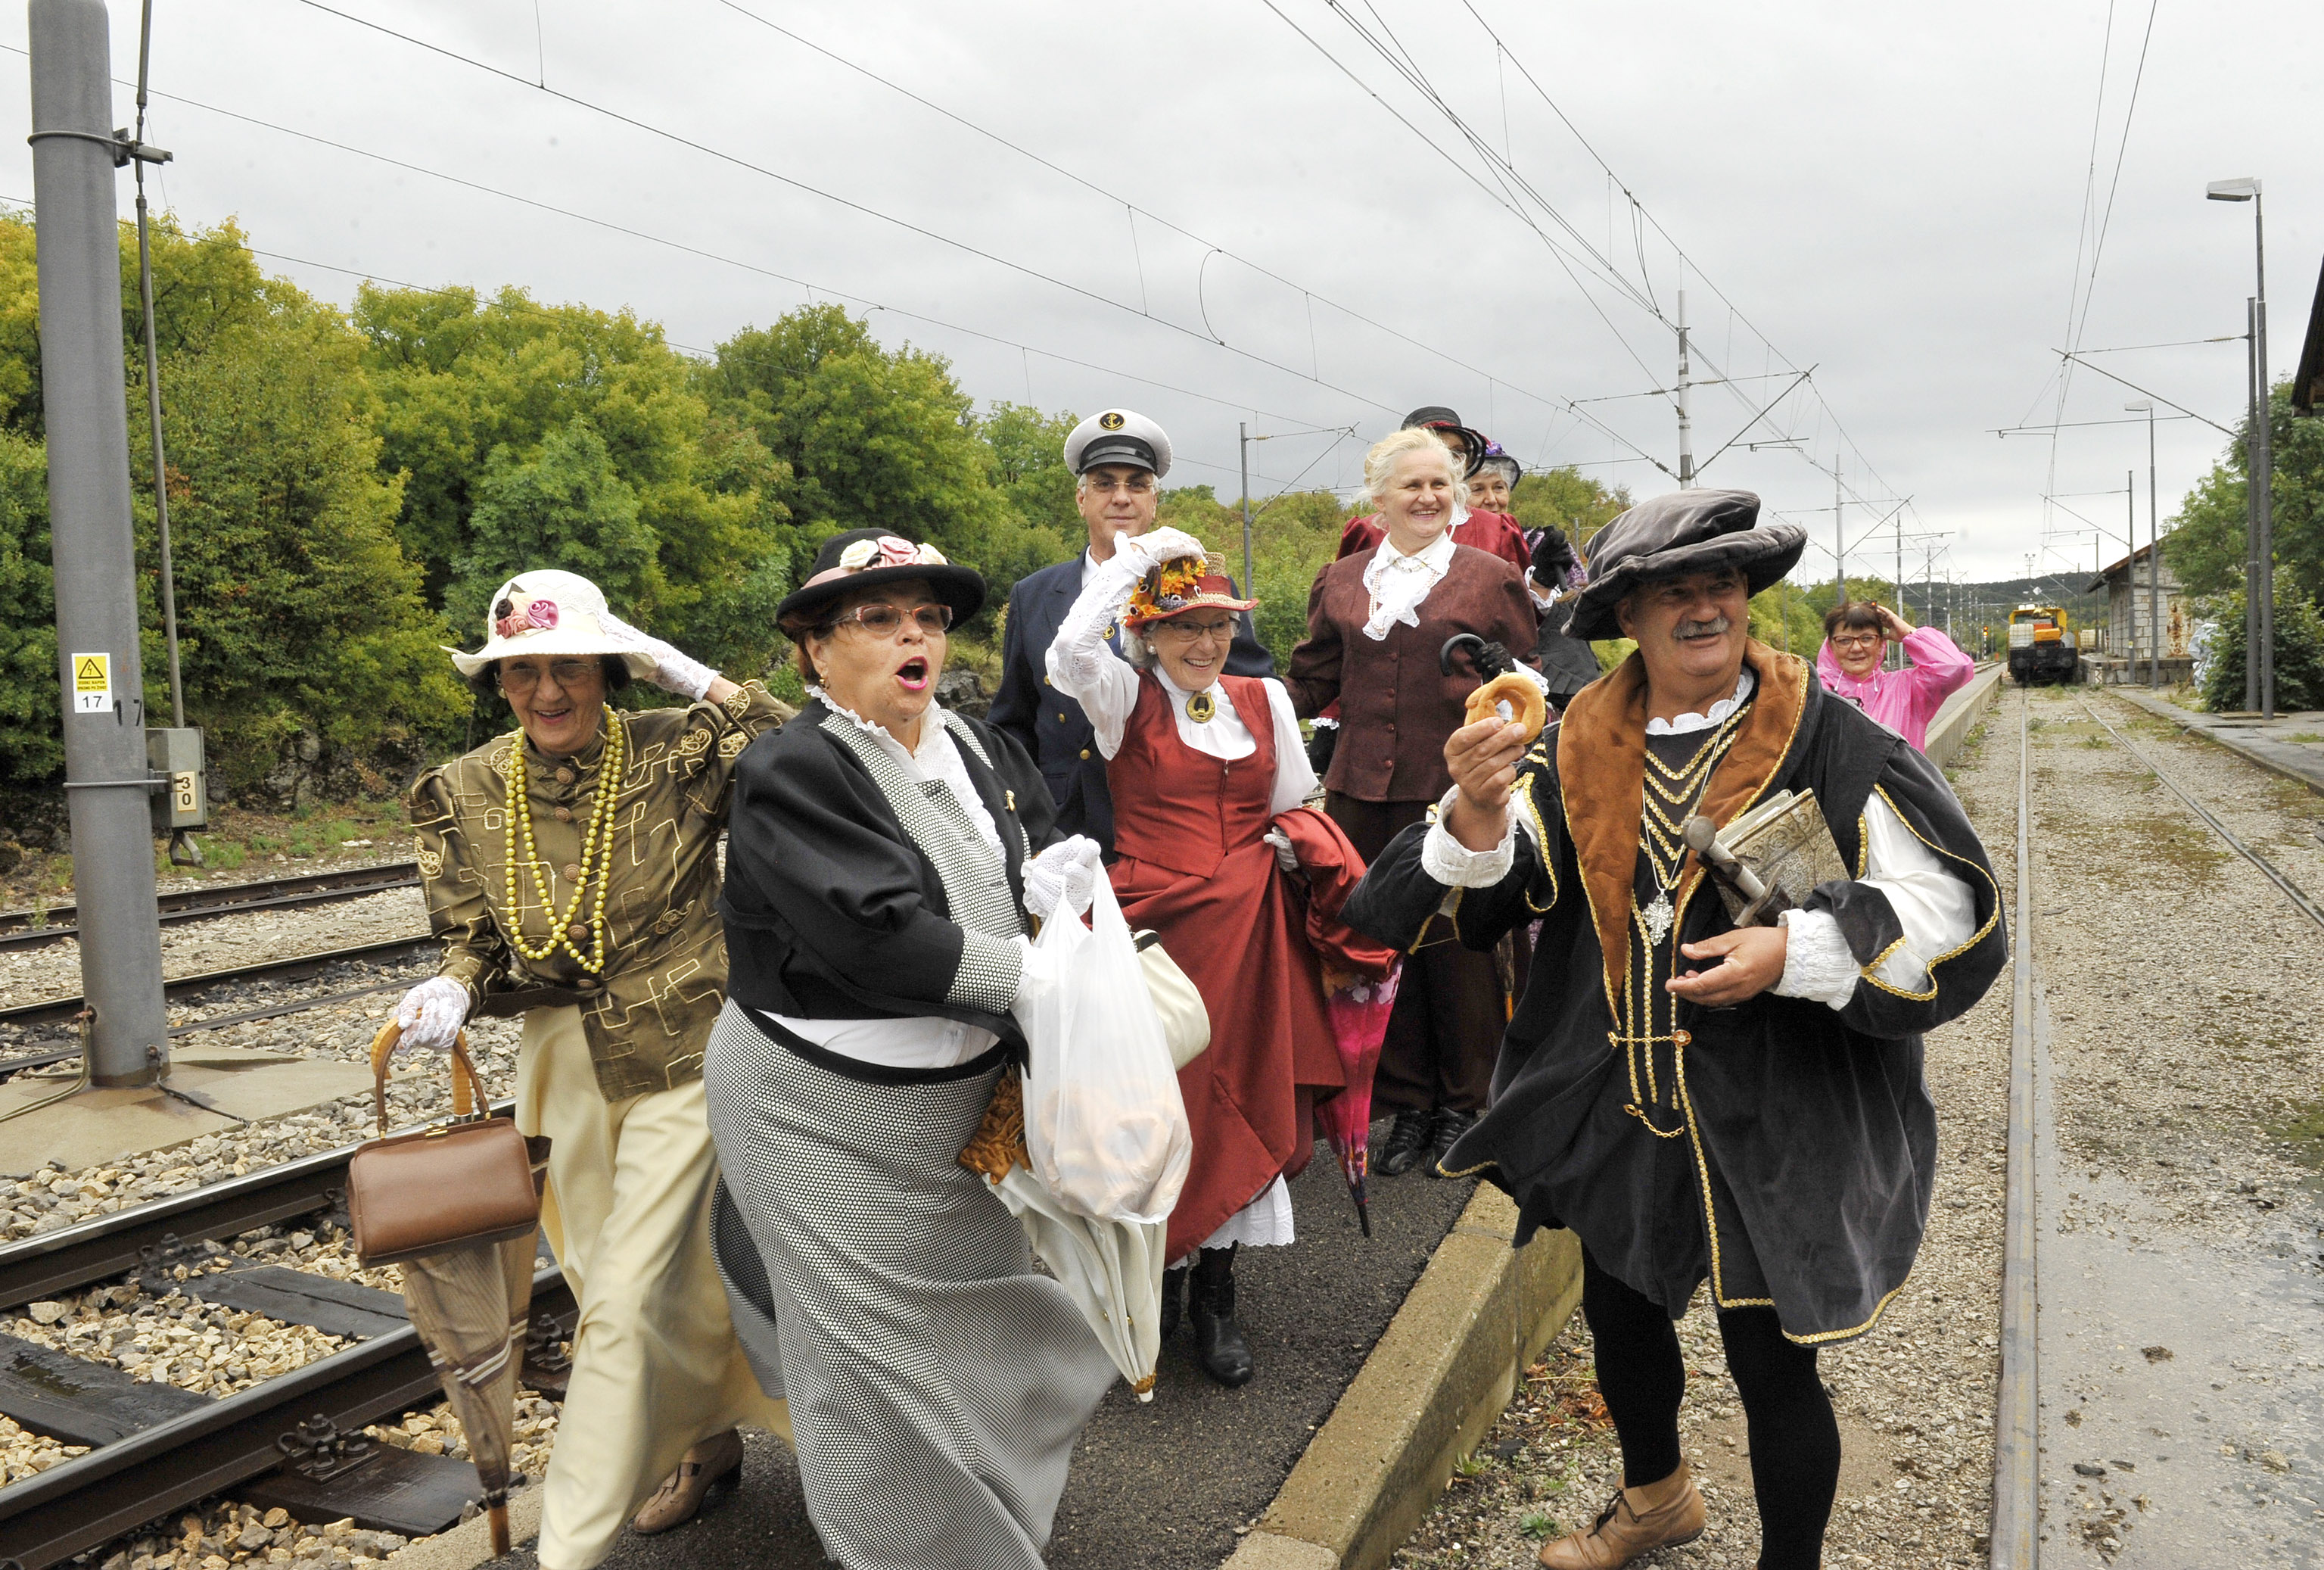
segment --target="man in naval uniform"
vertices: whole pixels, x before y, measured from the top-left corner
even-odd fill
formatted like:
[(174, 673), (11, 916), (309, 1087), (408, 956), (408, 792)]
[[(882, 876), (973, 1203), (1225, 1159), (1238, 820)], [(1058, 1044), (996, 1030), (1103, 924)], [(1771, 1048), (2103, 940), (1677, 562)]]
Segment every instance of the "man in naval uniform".
[[(1116, 537), (1141, 535), (1154, 524), (1160, 485), (1173, 461), (1170, 441), (1157, 423), (1131, 411), (1110, 408), (1077, 424), (1063, 448), (1067, 466), (1077, 476), (1076, 505), (1088, 529), (1085, 552), (1019, 579), (1010, 592), (1002, 649), (1003, 673), (988, 721), (1019, 737), (1034, 758), (1058, 808), (1059, 833), (1085, 835), (1111, 851), (1113, 821), (1103, 759), (1095, 749), (1093, 728), (1078, 703), (1050, 686), (1045, 663), (1047, 651), (1093, 567), (1112, 559)], [(1256, 638), (1250, 614), (1242, 612), (1224, 668), (1229, 675), (1260, 677), (1275, 674), (1271, 658)], [(1110, 640), (1120, 653), (1119, 628)]]

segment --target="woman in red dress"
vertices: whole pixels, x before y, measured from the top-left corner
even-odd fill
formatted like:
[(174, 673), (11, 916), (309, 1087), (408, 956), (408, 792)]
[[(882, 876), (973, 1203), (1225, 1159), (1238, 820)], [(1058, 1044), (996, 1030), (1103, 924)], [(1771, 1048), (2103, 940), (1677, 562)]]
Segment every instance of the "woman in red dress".
[[(1174, 1334), (1185, 1287), (1200, 1363), (1222, 1384), (1241, 1385), (1253, 1374), (1250, 1344), (1236, 1319), (1232, 1266), (1239, 1246), (1286, 1245), (1295, 1240), (1286, 1178), (1303, 1169), (1314, 1142), (1313, 1102), (1346, 1084), (1324, 1010), (1318, 961), (1305, 937), (1306, 910), (1288, 882), (1298, 864), (1274, 819), (1300, 806), (1314, 785), (1287, 693), (1278, 680), (1223, 674), (1238, 615), (1250, 608), (1189, 535), (1166, 529), (1117, 540), (1114, 558), (1094, 567), (1046, 658), (1052, 685), (1083, 704), (1108, 766), (1118, 855), (1109, 878), (1133, 928), (1152, 928), (1204, 998), (1213, 1026), (1212, 1046), (1178, 1076), (1195, 1146), (1191, 1170), (1169, 1224), (1162, 1331)], [(1125, 627), (1120, 657), (1111, 644), (1117, 623)]]

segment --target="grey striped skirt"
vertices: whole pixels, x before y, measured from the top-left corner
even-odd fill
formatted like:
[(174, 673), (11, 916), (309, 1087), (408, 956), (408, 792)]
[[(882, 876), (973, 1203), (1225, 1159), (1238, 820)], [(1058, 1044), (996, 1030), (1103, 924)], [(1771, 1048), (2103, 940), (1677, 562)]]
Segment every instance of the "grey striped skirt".
[(1038, 1570), (1074, 1442), (1117, 1372), (1063, 1288), (1035, 1271), (1023, 1228), (956, 1156), (978, 1127), (1001, 1067), (1000, 1051), (959, 1068), (922, 1073), (889, 1070), (821, 1050), (729, 1002), (713, 1029), (704, 1066), (709, 1120), (724, 1174), (714, 1236), (740, 1336), (770, 1394), (787, 1394), (807, 1509), (827, 1555), (852, 1570)]

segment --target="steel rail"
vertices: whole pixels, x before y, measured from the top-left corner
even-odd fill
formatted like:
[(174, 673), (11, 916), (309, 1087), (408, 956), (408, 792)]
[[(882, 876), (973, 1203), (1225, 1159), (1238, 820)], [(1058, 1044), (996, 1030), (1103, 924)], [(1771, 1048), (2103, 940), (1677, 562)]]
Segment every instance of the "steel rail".
[(2001, 1362), (1996, 1417), (1996, 1457), (1988, 1561), (1992, 1570), (2036, 1570), (2039, 1548), (2039, 1418), (2036, 1353), (2038, 1219), (2035, 1205), (2035, 1018), (2032, 944), (2030, 765), (2026, 692), (2021, 688), (2016, 821), (2016, 886), (2005, 1216), (2005, 1251), (2000, 1323)]
[[(332, 965), (346, 963), (382, 963), (436, 947), (437, 939), (425, 932), (405, 937), (264, 961), (164, 981), (164, 995), (171, 1002), (185, 1000), (229, 985), (260, 980), (294, 980), (316, 974)], [(79, 996), (44, 1000), (0, 1010), (0, 1027), (27, 1027), (70, 1022), (80, 1011), (85, 1001)]]
[[(160, 921), (170, 925), (260, 910), (334, 902), (420, 884), (416, 862), (401, 862), (362, 868), (172, 891), (159, 897)], [(35, 912), (26, 910), (0, 912), (0, 950), (34, 948), (60, 943), (78, 937), (77, 907), (69, 903), (46, 911), (43, 924), (33, 925)]]
[[(307, 1418), (320, 1414), (346, 1433), (441, 1397), (440, 1381), (415, 1329), (407, 1325), (193, 1411), (0, 1489), (0, 1564), (14, 1561), (24, 1570), (40, 1570), (112, 1540), (158, 1517), (274, 1469), (283, 1459), (276, 1440)], [(575, 1307), (560, 1269), (551, 1266), (534, 1276), (533, 1311), (569, 1317)]]
[[(343, 1196), (346, 1165), (359, 1144), (350, 1143), (130, 1207), (64, 1228), (0, 1245), (0, 1307), (13, 1307), (88, 1285), (138, 1267), (143, 1251), (172, 1235), (181, 1241), (229, 1238), (263, 1225), (327, 1208)], [(490, 1108), (495, 1115), (514, 1115), (514, 1102), (500, 1101)]]
[(2272, 862), (2233, 833), (2220, 819), (2165, 773), (2141, 749), (2090, 705), (2087, 697), (2079, 700), (2087, 714), (2107, 730), (2116, 740), (2236, 852), (2252, 864), (2312, 920), (2324, 927), (2324, 910)]

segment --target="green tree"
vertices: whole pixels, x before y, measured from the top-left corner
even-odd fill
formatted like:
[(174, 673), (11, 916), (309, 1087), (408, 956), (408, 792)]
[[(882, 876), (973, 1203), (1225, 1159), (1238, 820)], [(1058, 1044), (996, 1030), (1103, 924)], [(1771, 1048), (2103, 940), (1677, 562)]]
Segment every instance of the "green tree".
[(1004, 402), (993, 404), (978, 427), (991, 452), (992, 479), (1011, 512), (1028, 524), (1048, 530), (1069, 541), (1082, 535), (1085, 527), (1075, 503), (1075, 478), (1064, 461), (1064, 442), (1080, 420), (1071, 411), (1045, 415), (1034, 407)]
[(621, 584), (604, 583), (617, 614), (741, 677), (760, 673), (778, 648), (771, 612), (788, 586), (796, 538), (780, 495), (788, 476), (745, 425), (712, 409), (700, 370), (669, 346), (659, 328), (630, 313), (537, 304), (521, 290), (507, 289), (485, 301), (466, 290), (364, 289), (354, 308), (378, 406), (383, 471), (406, 476), (399, 531), (433, 599), (451, 611), (463, 640), (477, 636), (484, 600), (512, 571), (527, 566), (620, 571)]
[[(161, 367), (177, 597), (189, 716), (210, 730), (210, 766), (225, 795), (256, 782), (313, 740), (373, 759), (388, 753), (409, 757), (467, 708), (467, 697), (437, 647), (446, 634), (396, 537), (401, 482), (380, 474), (358, 341), (336, 312), (276, 288), (264, 315), (220, 333), (199, 350), (165, 356)], [(154, 560), (149, 488), (138, 491), (142, 563)], [(130, 420), (133, 470), (151, 476), (145, 421)], [(145, 681), (150, 693), (167, 681), (149, 635)], [(148, 629), (158, 625), (152, 576), (140, 586)]]
[[(2324, 600), (2324, 420), (2293, 417), (2288, 381), (2273, 389), (2271, 397), (2273, 537), (2276, 564), (2294, 596), (2313, 603)], [(2208, 596), (2240, 591), (2245, 584), (2247, 541), (2249, 417), (2245, 418), (2218, 462), (2187, 494), (2163, 542), (2163, 550), (2174, 575), (2190, 594)]]
[(51, 780), (62, 768), (60, 690), (57, 652), (43, 445), (14, 430), (0, 429), (0, 783), (27, 788)]
[(1071, 554), (1080, 533), (1056, 504), (1056, 475), (1046, 474), (1034, 448), (1047, 439), (1038, 417), (1008, 416), (1009, 449), (997, 453), (944, 359), (906, 345), (890, 352), (842, 308), (825, 304), (789, 313), (767, 328), (749, 328), (717, 346), (715, 362), (701, 373), (701, 383), (716, 405), (749, 428), (788, 470), (779, 494), (798, 525), (795, 549), (803, 558), (829, 535), (861, 527), (889, 527), (929, 542), (986, 576), (997, 607), (1016, 578)]
[(1526, 530), (1553, 526), (1563, 529), (1579, 553), (1593, 532), (1633, 503), (1626, 487), (1609, 489), (1600, 482), (1582, 475), (1577, 467), (1567, 466), (1544, 472), (1523, 475), (1511, 494), (1511, 513)]
[[(2282, 711), (2324, 708), (2324, 614), (2294, 590), (2288, 569), (2279, 569), (2275, 608), (2274, 665), (2277, 707)], [(2212, 623), (2210, 654), (2202, 691), (2203, 706), (2214, 712), (2240, 711), (2244, 706), (2247, 646), (2245, 626), (2245, 596), (2231, 591), (2210, 599), (2202, 607)]]

